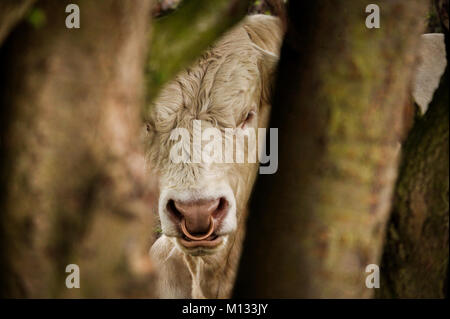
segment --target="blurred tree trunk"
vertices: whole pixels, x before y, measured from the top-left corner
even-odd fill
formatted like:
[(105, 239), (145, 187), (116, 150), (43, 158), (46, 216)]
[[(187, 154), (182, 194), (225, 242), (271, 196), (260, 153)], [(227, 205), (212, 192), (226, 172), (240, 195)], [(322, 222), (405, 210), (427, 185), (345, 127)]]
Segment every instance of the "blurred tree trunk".
[(23, 17), (32, 4), (36, 1), (34, 0), (2, 0), (0, 3), (0, 46), (10, 31)]
[[(381, 289), (377, 289), (377, 297), (386, 298), (443, 298), (447, 296), (449, 248), (449, 98), (448, 66), (439, 88), (436, 92), (428, 110), (424, 116), (416, 121), (403, 147), (401, 167), (396, 187), (390, 221), (387, 231), (387, 237), (383, 255), (381, 271)], [(447, 38), (447, 53), (448, 51), (448, 36)]]
[[(70, 1), (42, 0), (35, 4), (44, 15), (44, 23), (36, 27), (24, 22), (12, 32), (1, 48), (1, 167), (0, 218), (1, 224), (0, 271), (1, 295), (7, 297), (151, 297), (151, 278), (153, 274), (147, 252), (151, 244), (151, 214), (147, 203), (149, 194), (145, 172), (143, 145), (140, 140), (140, 113), (144, 99), (143, 71), (146, 59), (151, 1), (91, 0)], [(81, 10), (81, 29), (67, 29), (65, 25), (65, 5), (76, 2)], [(80, 289), (66, 289), (66, 265), (73, 263), (80, 267)]]
[(247, 235), (235, 289), (236, 297), (322, 298), (367, 298), (373, 296), (373, 289), (366, 288), (366, 265), (379, 264), (385, 227), (389, 211), (398, 162), (398, 140), (403, 128), (403, 112), (409, 98), (408, 92), (420, 34), (424, 29), (423, 17), (426, 10), (426, 1), (377, 1), (381, 9), (381, 29), (368, 29), (365, 25), (367, 1), (353, 1), (351, 6), (342, 1), (324, 1), (313, 2), (290, 1), (288, 11), (290, 21), (282, 48), (274, 99), (271, 127), (279, 127), (279, 166), (277, 174), (259, 177), (251, 206)]

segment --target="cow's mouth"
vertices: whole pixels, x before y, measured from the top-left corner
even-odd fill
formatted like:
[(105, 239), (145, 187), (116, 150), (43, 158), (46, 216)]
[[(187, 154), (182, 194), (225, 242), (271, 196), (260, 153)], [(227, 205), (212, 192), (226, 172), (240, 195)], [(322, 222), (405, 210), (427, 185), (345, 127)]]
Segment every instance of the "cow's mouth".
[(181, 224), (182, 236), (180, 239), (180, 243), (186, 248), (198, 248), (196, 247), (212, 248), (216, 247), (221, 244), (223, 238), (214, 233), (215, 228), (215, 224), (214, 219), (210, 216), (210, 225), (209, 229), (206, 233), (202, 234), (193, 234), (189, 232), (187, 228), (185, 219), (182, 219)]
[(223, 238), (220, 236), (213, 234), (208, 237), (204, 239), (200, 240), (193, 240), (184, 235), (180, 238), (179, 237), (180, 244), (189, 249), (190, 248), (197, 248), (201, 247), (206, 248), (214, 248), (218, 246), (222, 243)]

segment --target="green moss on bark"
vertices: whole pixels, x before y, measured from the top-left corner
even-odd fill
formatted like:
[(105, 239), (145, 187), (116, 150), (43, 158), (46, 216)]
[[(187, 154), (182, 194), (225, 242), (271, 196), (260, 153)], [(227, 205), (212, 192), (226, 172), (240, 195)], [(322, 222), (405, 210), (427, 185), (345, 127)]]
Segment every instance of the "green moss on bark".
[(408, 84), (411, 78), (419, 37), (424, 28), (421, 17), (427, 8), (422, 1), (382, 1), (378, 4), (382, 9), (382, 25), (380, 29), (367, 29), (364, 23), (366, 16), (364, 10), (368, 3), (364, 1), (352, 1), (351, 6), (343, 1), (329, 1), (311, 2), (292, 1), (288, 10), (291, 18), (281, 52), (274, 102), (271, 126), (279, 128), (279, 168), (276, 174), (258, 178), (250, 212), (248, 231), (236, 288), (236, 295), (240, 297), (287, 298), (367, 298), (373, 296), (373, 290), (365, 286), (367, 264), (379, 264), (385, 226), (388, 217), (397, 170), (398, 156), (397, 144), (402, 127), (402, 113), (408, 98)]
[(396, 187), (392, 213), (388, 229), (381, 270), (382, 279), (381, 289), (377, 291), (377, 297), (384, 298), (441, 298), (446, 297), (446, 287), (449, 252), (449, 114), (448, 67), (426, 115), (417, 119), (403, 147), (402, 163)]

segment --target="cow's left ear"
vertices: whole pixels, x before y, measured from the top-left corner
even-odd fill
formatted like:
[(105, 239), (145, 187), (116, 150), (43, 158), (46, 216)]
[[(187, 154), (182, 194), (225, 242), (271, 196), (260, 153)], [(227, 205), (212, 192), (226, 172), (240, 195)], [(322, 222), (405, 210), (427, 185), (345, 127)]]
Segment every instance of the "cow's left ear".
[(264, 15), (254, 15), (252, 16), (248, 16), (244, 22), (244, 27), (252, 43), (253, 47), (257, 50), (260, 55), (258, 61), (258, 65), (260, 70), (262, 83), (262, 99), (269, 99), (274, 80), (274, 76), (279, 57), (279, 53), (283, 32), (281, 20), (275, 17)]
[(275, 71), (276, 67), (278, 63), (279, 57), (277, 54), (270, 52), (262, 48), (255, 44), (253, 44), (253, 47), (259, 52), (260, 56), (259, 61), (259, 65), (262, 72), (266, 73), (266, 75), (271, 76)]
[(258, 66), (260, 73), (261, 82), (262, 90), (262, 97), (265, 101), (269, 101), (272, 92), (275, 79), (275, 75), (278, 63), (279, 56), (273, 53), (263, 49), (255, 44), (254, 45), (255, 49), (259, 52), (260, 56), (258, 60)]

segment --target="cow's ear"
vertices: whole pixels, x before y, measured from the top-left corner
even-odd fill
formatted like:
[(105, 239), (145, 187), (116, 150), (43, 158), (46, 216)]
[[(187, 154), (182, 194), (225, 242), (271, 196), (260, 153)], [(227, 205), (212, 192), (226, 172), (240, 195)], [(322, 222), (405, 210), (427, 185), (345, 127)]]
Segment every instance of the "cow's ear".
[(264, 15), (253, 15), (246, 18), (243, 23), (248, 36), (253, 43), (264, 50), (272, 53), (278, 56), (278, 54), (283, 36), (283, 31), (282, 24), (280, 19), (275, 17)]
[(268, 103), (272, 94), (275, 80), (275, 75), (279, 59), (278, 55), (263, 49), (260, 47), (254, 44), (255, 49), (258, 51), (260, 55), (258, 61), (258, 66), (260, 74), (261, 84), (261, 98)]
[(279, 57), (279, 51), (283, 34), (282, 24), (279, 18), (263, 15), (248, 16), (244, 23), (244, 27), (251, 41), (253, 46), (259, 53), (258, 65), (260, 70), (262, 83), (262, 99), (269, 99), (274, 80), (274, 76)]
[(260, 55), (259, 62), (260, 68), (262, 72), (266, 73), (266, 75), (271, 76), (275, 71), (279, 58), (277, 54), (270, 52), (262, 48), (255, 44), (253, 44), (253, 47), (258, 51)]

